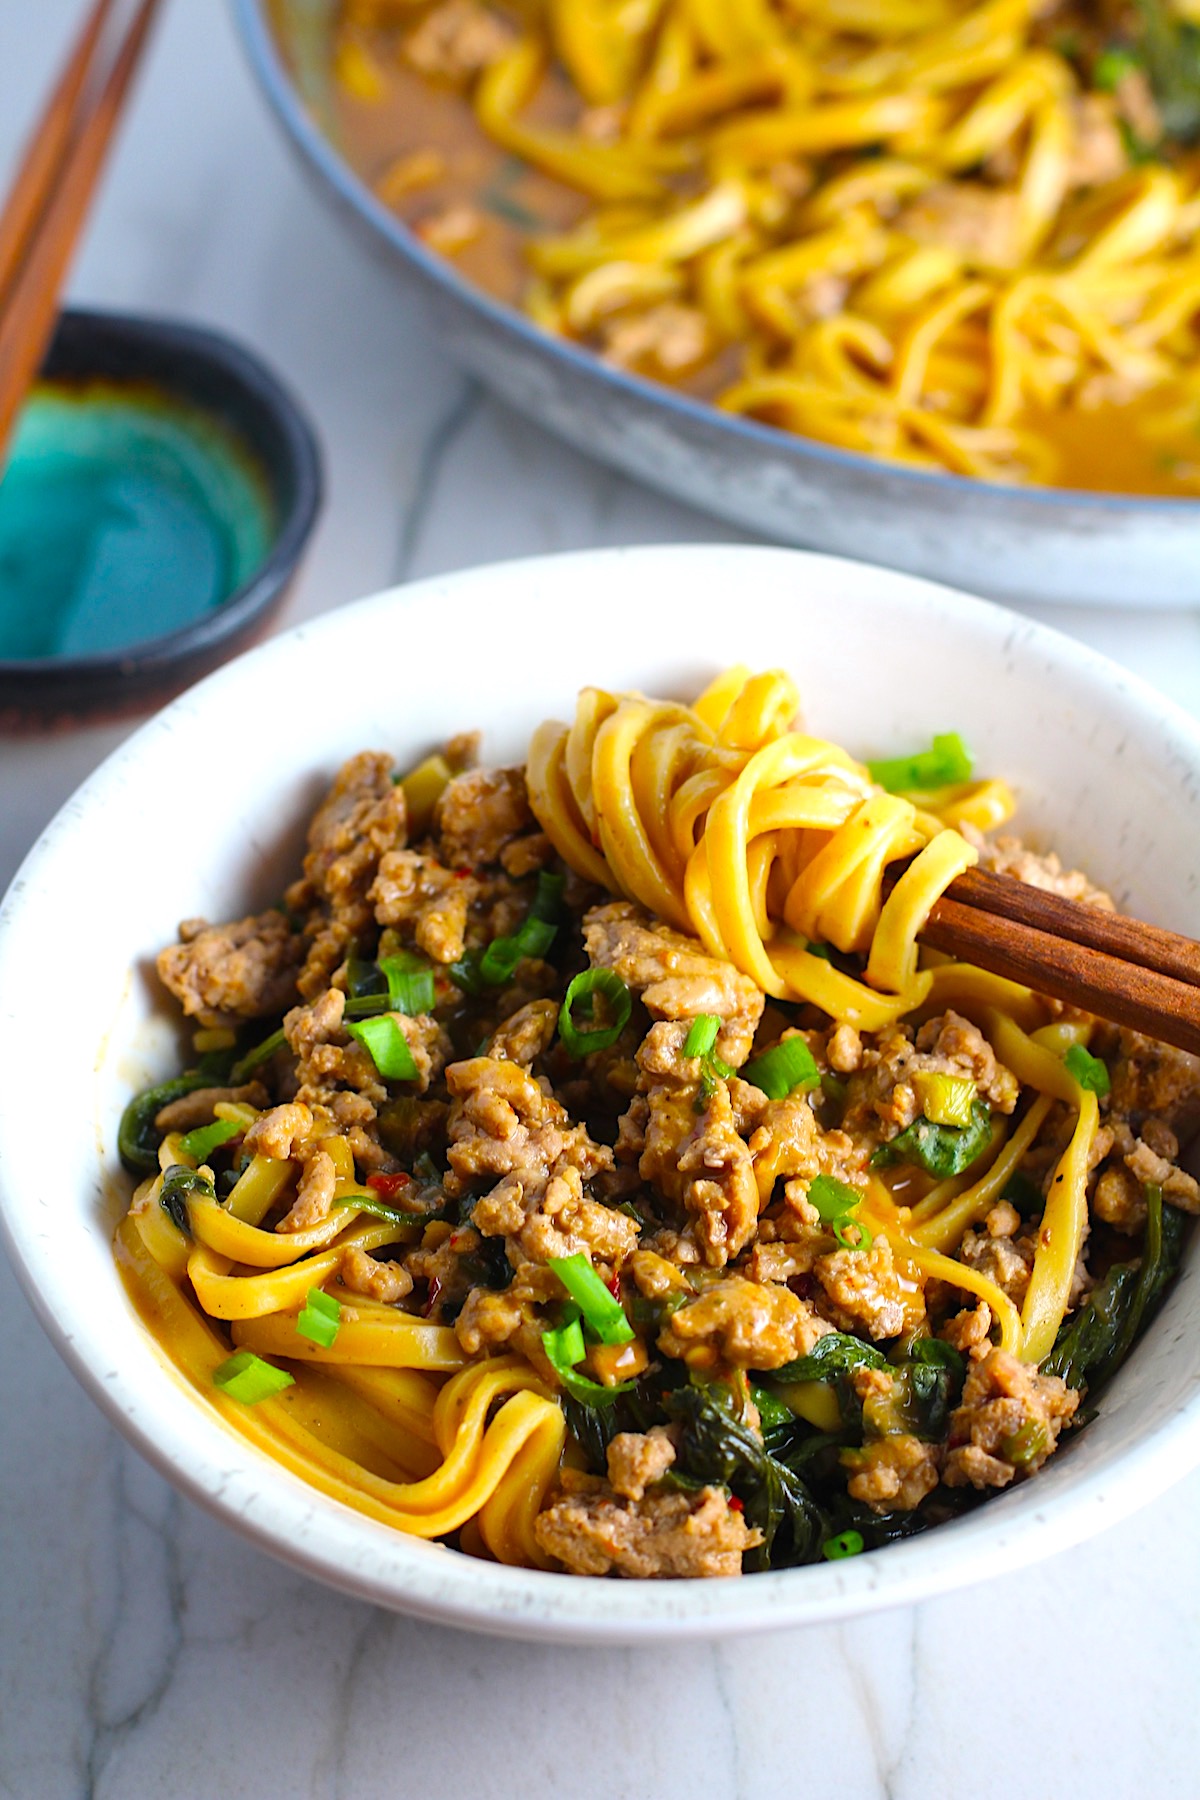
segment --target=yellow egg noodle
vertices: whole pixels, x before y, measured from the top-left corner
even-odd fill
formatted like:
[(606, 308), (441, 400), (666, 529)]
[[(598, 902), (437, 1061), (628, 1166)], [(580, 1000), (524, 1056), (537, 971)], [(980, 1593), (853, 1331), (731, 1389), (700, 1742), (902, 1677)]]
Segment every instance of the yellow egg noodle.
[[(368, 105), (388, 98), (385, 66), (366, 79), (372, 29), (401, 30), (400, 55), (430, 74), (431, 92), (465, 80), (475, 118), (492, 144), (587, 199), (585, 215), (566, 232), (526, 230), (527, 309), (544, 328), (598, 349), (613, 361), (686, 384), (696, 371), (716, 405), (843, 448), (982, 479), (1120, 486), (1128, 472), (1097, 481), (1083, 472), (1086, 441), (1059, 442), (1054, 417), (1161, 392), (1161, 403), (1135, 427), (1149, 442), (1141, 481), (1153, 483), (1155, 453), (1178, 464), (1170, 478), (1194, 489), (1200, 467), (1186, 449), (1198, 415), (1200, 161), (1166, 135), (1132, 50), (1115, 66), (1104, 19), (1077, 5), (1048, 10), (1034, 0), (555, 0), (490, 10), (494, 43), (474, 62), (466, 0), (428, 7), (350, 0), (343, 6), (338, 69), (343, 86)], [(443, 59), (431, 61), (424, 40), (443, 43)], [(441, 150), (419, 180), (436, 178)]]
[[(920, 948), (919, 934), (935, 900), (979, 854), (958, 827), (977, 835), (1007, 820), (1015, 803), (1003, 782), (966, 780), (920, 793), (890, 793), (846, 750), (796, 728), (800, 697), (790, 677), (738, 667), (717, 678), (691, 705), (585, 688), (570, 725), (547, 722), (533, 735), (524, 776), (532, 817), (586, 895), (600, 890), (634, 906), (587, 914), (642, 932), (641, 947), (662, 952), (664, 972), (675, 968), (675, 946), (741, 972), (786, 1018), (827, 1022), (805, 1040), (820, 1048), (836, 1028), (909, 1053), (913, 1026), (946, 1018), (975, 1033), (978, 1053), (1010, 1072), (1027, 1104), (985, 1114), (986, 1131), (966, 1163), (940, 1175), (873, 1157), (849, 1186), (833, 1181), (848, 1209), (831, 1229), (797, 1198), (821, 1270), (855, 1262), (883, 1271), (908, 1310), (903, 1345), (924, 1316), (923, 1290), (932, 1282), (960, 1295), (996, 1333), (978, 1353), (994, 1349), (1068, 1397), (1063, 1383), (1038, 1374), (1077, 1302), (1078, 1269), (1089, 1227), (1089, 1182), (1106, 1150), (1095, 1073), (1105, 1067), (1087, 1052), (1096, 1026), (1003, 979)], [(582, 1472), (582, 1453), (565, 1394), (594, 1407), (652, 1366), (655, 1349), (630, 1327), (621, 1256), (599, 1247), (615, 1218), (629, 1245), (638, 1238), (627, 1217), (610, 1213), (560, 1173), (556, 1218), (579, 1219), (590, 1205), (601, 1237), (570, 1237), (582, 1224), (554, 1226), (600, 1270), (617, 1335), (597, 1340), (585, 1305), (591, 1348), (579, 1337), (575, 1373), (554, 1358), (556, 1303), (553, 1262), (517, 1251), (525, 1214), (507, 1215), (508, 1253), (547, 1351), (511, 1327), (465, 1349), (453, 1313), (439, 1313), (434, 1282), (422, 1314), (350, 1281), (351, 1260), (391, 1269), (412, 1256), (479, 1254), (479, 1219), (504, 1188), (478, 1202), (472, 1189), (457, 1227), (440, 1212), (406, 1213), (379, 1202), (411, 1173), (359, 1178), (364, 1145), (329, 1116), (287, 1100), (274, 1113), (233, 1087), (214, 1090), (211, 1130), (237, 1150), (250, 1131), (255, 1136), (235, 1161), (222, 1146), (168, 1128), (152, 1153), (158, 1169), (141, 1183), (117, 1235), (117, 1258), (140, 1311), (176, 1364), (230, 1425), (325, 1494), (416, 1537), (454, 1540), (472, 1554), (526, 1567), (576, 1566), (537, 1521), (578, 1503), (570, 1486), (598, 1479)], [(802, 1371), (779, 1389), (794, 1417), (835, 1435), (845, 1427), (846, 1392), (801, 1357), (734, 1351), (737, 1336), (688, 1343), (693, 1320), (732, 1304), (752, 1283), (731, 1270), (697, 1226), (702, 1256), (673, 1264), (661, 1254), (677, 1234), (643, 1236), (633, 1264), (642, 1296), (672, 1289), (676, 1299), (657, 1320), (659, 1350), (709, 1379), (725, 1369), (736, 1393), (748, 1367), (767, 1386), (782, 1363)], [(786, 1248), (797, 1232), (780, 1226), (779, 1196), (801, 1169), (804, 1193), (817, 1192), (807, 1143), (815, 1108), (847, 1102), (814, 1088), (804, 1100), (767, 1098), (769, 1053), (735, 1071), (719, 1060), (682, 1089), (650, 1094), (683, 1133), (676, 1168), (687, 1167), (686, 1144), (713, 1107), (748, 1106), (764, 1125), (742, 1145), (759, 1221), (775, 1222), (755, 1257)], [(568, 1121), (549, 1079), (495, 1060), (518, 1052), (488, 1047), (487, 1029), (481, 1046), (455, 1067), (450, 1106), (433, 1101), (452, 1150), (466, 1136), (472, 1083), (490, 1068), (504, 1078), (489, 1106), (521, 1124), (492, 1126), (502, 1144), (536, 1134), (535, 1109), (545, 1109), (558, 1146)], [(960, 1254), (968, 1232), (984, 1242), (1013, 1187), (1040, 1154), (1044, 1170), (1044, 1211), (1032, 1239), (1024, 1288), (1014, 1297), (1000, 1264)], [(455, 781), (476, 783), (471, 795), (492, 795), (497, 777), (452, 774), (449, 762), (429, 759), (406, 785), (432, 845)], [(245, 1399), (215, 1386), (234, 1351), (269, 1370), (287, 1369), (290, 1385)], [(465, 980), (444, 950), (436, 1007), (448, 1019), (461, 1003), (472, 1036), (504, 997), (459, 999), (451, 983)], [(504, 968), (514, 998), (552, 980), (544, 935)], [(327, 1183), (319, 1216), (282, 1220), (318, 1163)], [(894, 1459), (899, 1425), (881, 1426), (867, 1404), (867, 1447), (842, 1452), (846, 1469), (862, 1469), (876, 1431)], [(310, 1121), (287, 1155), (264, 1153), (263, 1127), (284, 1114), (293, 1133), (306, 1113)], [(762, 1290), (792, 1330), (806, 1307), (787, 1287)], [(328, 1334), (312, 1333), (304, 1321), (316, 1293), (337, 1322)], [(728, 1555), (698, 1570), (612, 1565), (624, 1572), (731, 1572)], [(1054, 1447), (1048, 1425), (1036, 1421), (1034, 1468)], [(974, 1082), (935, 1072), (932, 1082), (976, 1096)], [(427, 883), (436, 860), (427, 847), (413, 853)], [(508, 1166), (488, 1139), (491, 1178)], [(413, 1077), (389, 1077), (389, 1086), (413, 1093)], [(891, 1489), (867, 1504), (887, 1516)], [(558, 1025), (567, 1044), (570, 992)], [(692, 1506), (695, 1497), (671, 1493), (671, 1506)], [(443, 890), (470, 874), (448, 870)], [(345, 1055), (327, 1037), (326, 1061)], [(592, 1146), (592, 1167), (604, 1167), (605, 1155)], [(507, 1303), (502, 1286), (484, 1304)], [(753, 1242), (753, 1217), (739, 1242)], [(606, 1493), (604, 1506), (628, 1505)]]

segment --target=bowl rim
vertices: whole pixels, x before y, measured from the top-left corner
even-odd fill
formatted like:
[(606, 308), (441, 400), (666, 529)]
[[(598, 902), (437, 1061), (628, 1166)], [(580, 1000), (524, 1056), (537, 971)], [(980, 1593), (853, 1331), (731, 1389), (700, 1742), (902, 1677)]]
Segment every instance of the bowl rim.
[(755, 450), (861, 475), (868, 474), (919, 484), (948, 503), (965, 501), (991, 512), (1017, 503), (1061, 511), (1073, 506), (1090, 515), (1187, 517), (1200, 503), (1198, 497), (1147, 495), (988, 481), (892, 462), (778, 429), (744, 416), (726, 413), (677, 389), (608, 364), (585, 348), (542, 330), (515, 307), (498, 300), (462, 276), (450, 260), (427, 248), (377, 197), (314, 120), (288, 70), (267, 17), (268, 0), (233, 0), (234, 14), (260, 86), (293, 143), (345, 206), (365, 220), (401, 258), (414, 266), (420, 274), (526, 348), (580, 377), (688, 424), (752, 446)]
[(321, 455), (315, 429), (296, 396), (257, 354), (219, 330), (157, 315), (132, 314), (119, 310), (72, 307), (61, 314), (46, 362), (46, 378), (53, 381), (55, 359), (66, 351), (81, 361), (95, 352), (94, 378), (104, 379), (124, 348), (147, 354), (148, 367), (142, 379), (172, 392), (201, 411), (216, 412), (216, 406), (194, 392), (197, 371), (214, 372), (227, 393), (236, 393), (255, 429), (275, 440), (269, 457), (254, 441), (250, 424), (228, 426), (260, 464), (275, 512), (270, 548), (248, 578), (218, 605), (184, 626), (107, 651), (78, 656), (0, 659), (0, 704), (41, 707), (64, 696), (94, 695), (96, 705), (196, 668), (249, 630), (281, 595), (300, 562), (322, 504), (324, 488)]
[[(204, 1442), (211, 1419), (197, 1394), (188, 1408), (144, 1404), (133, 1371), (113, 1370), (86, 1317), (62, 1316), (53, 1303), (55, 1249), (42, 1239), (7, 1178), (5, 1087), (0, 1083), (0, 1236), (38, 1319), (83, 1386), (140, 1452), (185, 1493), (273, 1556), (352, 1595), (430, 1619), (504, 1635), (573, 1642), (647, 1642), (798, 1625), (913, 1601), (1026, 1565), (1080, 1541), (1134, 1510), (1200, 1463), (1200, 1381), (1189, 1400), (1110, 1466), (1082, 1472), (1068, 1490), (1010, 1512), (1003, 1494), (969, 1515), (873, 1556), (724, 1582), (588, 1582), (573, 1576), (502, 1567), (430, 1548), (330, 1501), (276, 1465), (264, 1465), (261, 1454), (217, 1420), (223, 1455)], [(452, 604), (456, 595), (484, 594), (499, 570), (518, 584), (552, 568), (563, 585), (584, 565), (598, 566), (609, 587), (643, 567), (650, 591), (661, 591), (663, 569), (730, 559), (742, 568), (785, 562), (791, 578), (855, 569), (910, 605), (935, 606), (998, 646), (1020, 631), (1026, 651), (1092, 679), (1111, 701), (1114, 686), (1192, 766), (1200, 769), (1200, 722), (1073, 638), (936, 583), (807, 552), (756, 546), (663, 545), (518, 559), (392, 588), (293, 628), (223, 667), (153, 717), (107, 758), (56, 815), (27, 856), (0, 908), (0, 977), (20, 952), (22, 915), (31, 912), (81, 809), (100, 806), (200, 707), (208, 710), (247, 670), (266, 671), (282, 646), (319, 656), (322, 638), (360, 627), (382, 609)], [(363, 1567), (360, 1549), (387, 1551), (385, 1572)]]

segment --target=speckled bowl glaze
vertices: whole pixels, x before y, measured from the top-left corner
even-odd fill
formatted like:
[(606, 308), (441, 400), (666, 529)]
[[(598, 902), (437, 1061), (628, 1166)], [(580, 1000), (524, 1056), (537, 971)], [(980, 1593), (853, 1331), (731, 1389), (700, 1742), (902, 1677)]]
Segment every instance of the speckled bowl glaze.
[[(487, 758), (518, 759), (542, 717), (567, 714), (584, 682), (688, 696), (724, 664), (786, 665), (800, 682), (808, 725), (868, 756), (898, 750), (953, 726), (967, 731), (981, 770), (1003, 771), (1019, 790), (1024, 834), (1086, 867), (1132, 909), (1175, 929), (1195, 929), (1200, 858), (1200, 726), (1114, 666), (1067, 638), (925, 581), (817, 556), (767, 549), (691, 547), (598, 552), (495, 566), (428, 581), (339, 610), (248, 653), (182, 696), (119, 749), (60, 812), (20, 870), (0, 914), (0, 1220), (13, 1262), (40, 1319), (70, 1366), (126, 1437), (188, 1494), (270, 1553), (340, 1588), (397, 1610), (491, 1632), (548, 1640), (623, 1641), (699, 1637), (835, 1618), (928, 1596), (1020, 1566), (1080, 1540), (1155, 1495), (1200, 1458), (1200, 1330), (1194, 1250), (1160, 1315), (1105, 1397), (1099, 1417), (1032, 1481), (921, 1537), (853, 1560), (732, 1581), (646, 1583), (592, 1580), (495, 1566), (397, 1534), (326, 1499), (252, 1449), (173, 1370), (130, 1308), (110, 1256), (110, 1234), (130, 1191), (114, 1152), (117, 1118), (131, 1090), (178, 1067), (183, 1046), (150, 976), (151, 958), (184, 916), (232, 917), (275, 898), (298, 854), (306, 818), (340, 761), (363, 747), (387, 748), (404, 764), (461, 727), (482, 726)], [(256, 716), (264, 692), (280, 698), (272, 716), (303, 723), (260, 735), (250, 765), (236, 720)], [(365, 662), (396, 678), (355, 684), (353, 706), (341, 705), (329, 672)], [(62, 945), (77, 943), (81, 900), (87, 899), (86, 980)]]
[(452, 355), (506, 400), (582, 450), (689, 503), (779, 541), (860, 558), (962, 585), (1001, 600), (1143, 607), (1191, 606), (1200, 602), (1200, 500), (1151, 498), (990, 484), (910, 468), (838, 449), (726, 413), (677, 391), (612, 367), (589, 351), (541, 330), (515, 308), (501, 304), (459, 275), (451, 261), (428, 249), (378, 198), (340, 152), (329, 97), (335, 0), (233, 0), (252, 65), (274, 112), (319, 190), (372, 245), (390, 256), (399, 278), (426, 303), (430, 326)]

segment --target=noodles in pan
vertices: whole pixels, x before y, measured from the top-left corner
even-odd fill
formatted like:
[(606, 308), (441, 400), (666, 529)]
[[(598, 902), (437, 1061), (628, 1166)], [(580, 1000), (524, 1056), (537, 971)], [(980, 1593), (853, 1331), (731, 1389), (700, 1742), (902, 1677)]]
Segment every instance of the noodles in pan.
[(477, 770), (466, 738), (402, 775), (384, 752), (352, 758), (312, 820), (303, 872), (276, 909), (223, 926), (188, 920), (158, 969), (195, 1029), (195, 1066), (131, 1102), (121, 1126), (121, 1157), (142, 1178), (116, 1238), (119, 1263), (146, 1324), (200, 1393), (259, 1448), (330, 1496), (400, 1530), (519, 1566), (632, 1576), (727, 1575), (873, 1550), (1034, 1474), (1129, 1351), (1177, 1264), (1185, 1212), (1200, 1210), (1200, 1187), (1178, 1162), (1200, 1098), (1200, 1064), (919, 945), (928, 910), (958, 873), (979, 860), (1106, 905), (1085, 878), (994, 834), (1014, 809), (1003, 781), (977, 780), (959, 737), (870, 765), (797, 727), (797, 690), (785, 675), (731, 669), (689, 705), (586, 689), (571, 722), (537, 730), (524, 769)]
[(338, 136), (382, 198), (475, 281), (523, 305), (541, 325), (627, 368), (685, 386), (725, 409), (848, 449), (983, 479), (1187, 494), (1197, 490), (1200, 167), (1200, 35), (1183, 0), (1087, 6), (1026, 0), (482, 0), (343, 0), (337, 39)]

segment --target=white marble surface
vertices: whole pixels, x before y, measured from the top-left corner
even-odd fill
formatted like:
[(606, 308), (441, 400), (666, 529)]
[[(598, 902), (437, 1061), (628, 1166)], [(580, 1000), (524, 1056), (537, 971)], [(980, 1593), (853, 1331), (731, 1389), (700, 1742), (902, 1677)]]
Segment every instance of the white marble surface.
[[(202, 1796), (356, 1800), (370, 1796), (703, 1800), (800, 1794), (874, 1800), (943, 1796), (1191, 1796), (1200, 1791), (1196, 1682), (1200, 1674), (1200, 1475), (1092, 1543), (1041, 1568), (950, 1598), (849, 1625), (668, 1651), (540, 1650), (418, 1625), (340, 1598), (277, 1567), (182, 1501), (118, 1440), (62, 1368), (0, 1263), (0, 1795), (9, 1800)], [(328, 509), (284, 624), (409, 576), (520, 553), (626, 541), (731, 538), (732, 531), (590, 464), (487, 400), (446, 362), (378, 264), (314, 202), (246, 75), (225, 9), (212, 0), (172, 0), (72, 286), (78, 300), (169, 312), (225, 326), (269, 354), (309, 404), (325, 442)], [(0, 888), (52, 811), (129, 726), (0, 742)], [(6, 169), (82, 0), (0, 0), (0, 178)], [(1145, 610), (1125, 618), (1077, 612), (1053, 618), (1200, 711), (1200, 620)]]

